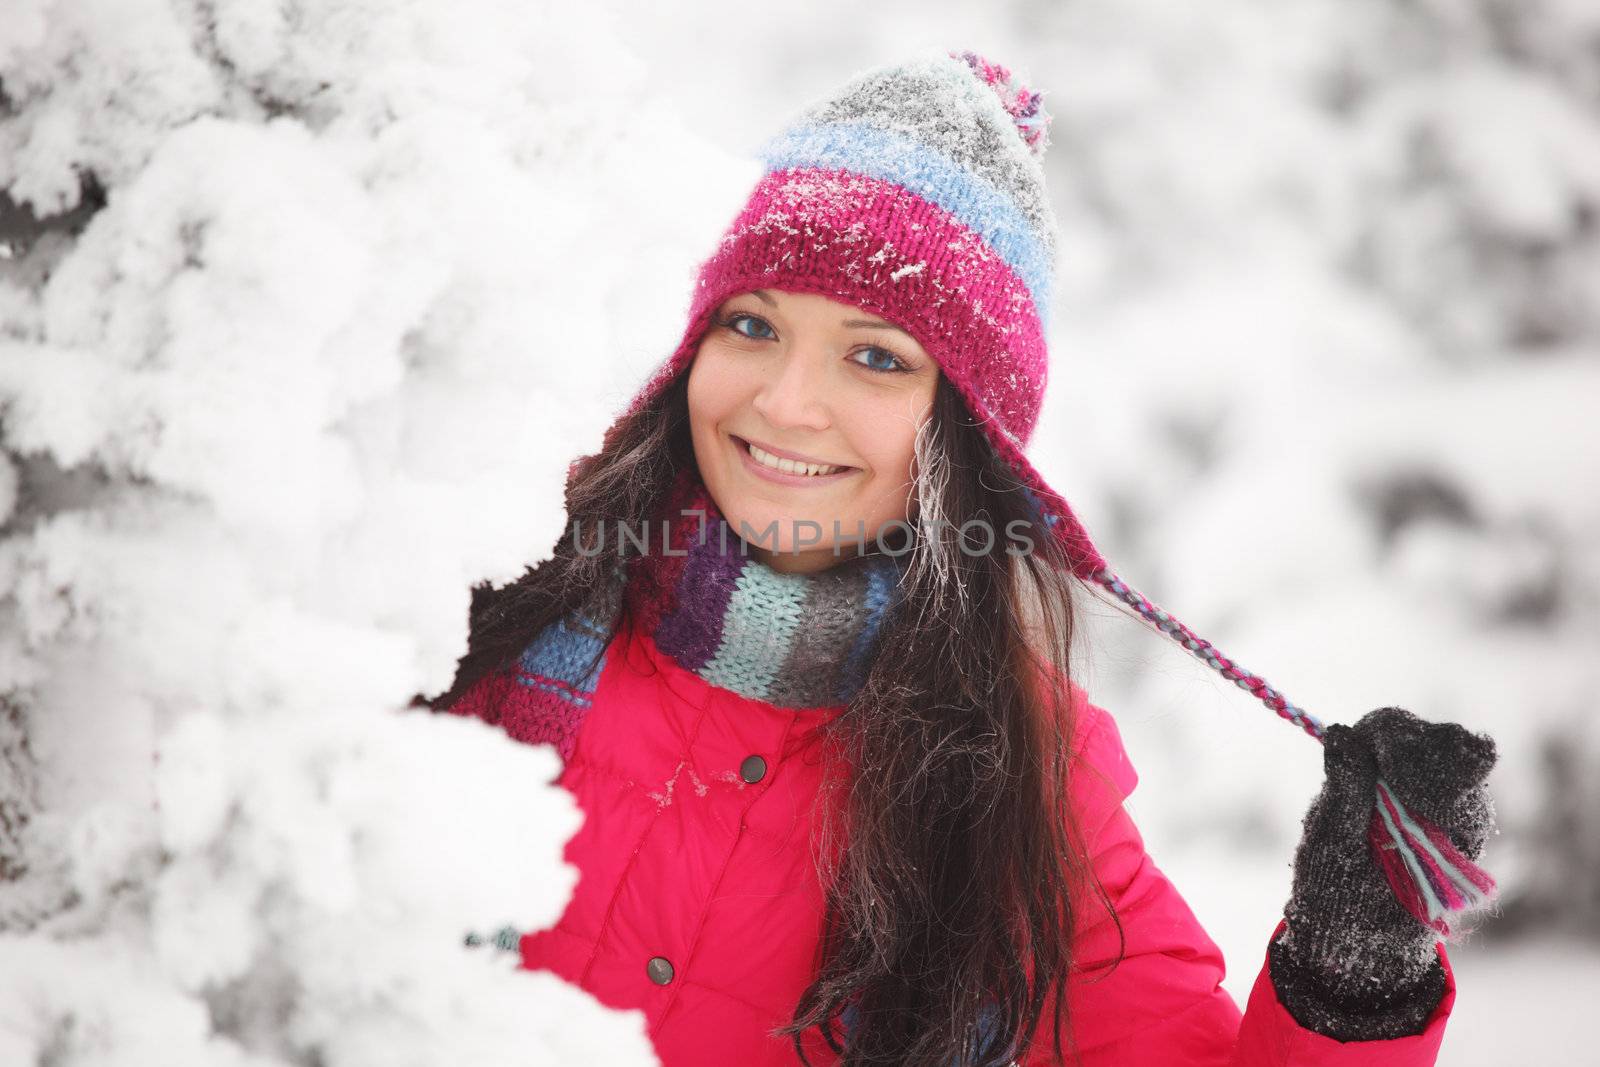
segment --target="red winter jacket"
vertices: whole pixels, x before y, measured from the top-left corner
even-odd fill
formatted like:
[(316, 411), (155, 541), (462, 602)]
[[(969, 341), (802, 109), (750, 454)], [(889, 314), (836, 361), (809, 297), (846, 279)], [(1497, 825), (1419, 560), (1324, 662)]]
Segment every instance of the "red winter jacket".
[[(649, 636), (624, 625), (607, 655), (592, 702), (558, 782), (575, 796), (586, 818), (564, 853), (581, 875), (567, 910), (552, 928), (523, 936), (523, 967), (549, 969), (614, 1008), (642, 1010), (662, 1067), (785, 1067), (800, 1063), (790, 1040), (768, 1037), (767, 1028), (786, 1022), (813, 972), (824, 903), (808, 844), (814, 802), (821, 778), (816, 729), (834, 709), (794, 711), (716, 687), (661, 652)], [(1075, 938), (1077, 964), (1094, 980), (1069, 982), (1070, 1013), (1083, 1067), (1338, 1067), (1433, 1064), (1456, 990), (1446, 958), (1447, 992), (1421, 1035), (1396, 1040), (1344, 1043), (1302, 1029), (1278, 1002), (1264, 962), (1243, 1013), (1220, 985), (1225, 966), (1218, 948), (1146, 852), (1140, 834), (1121, 803), (1138, 781), (1112, 718), (1071, 685), (1079, 721), (1072, 789), (1096, 873), (1117, 910), (1126, 943), (1121, 963), (1105, 974), (1119, 947), (1118, 931), (1103, 909), (1084, 908)], [(803, 1039), (812, 1064), (834, 1064), (839, 1059), (812, 1029)], [(1052, 1064), (1047, 1028), (1042, 1027), (1022, 1066)], [(486, 702), (465, 698), (456, 707), (482, 708)]]

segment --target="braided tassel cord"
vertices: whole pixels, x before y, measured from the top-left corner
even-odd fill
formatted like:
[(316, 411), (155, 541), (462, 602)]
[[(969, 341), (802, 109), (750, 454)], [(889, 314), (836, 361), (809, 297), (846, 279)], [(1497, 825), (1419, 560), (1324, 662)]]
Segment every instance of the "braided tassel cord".
[(1199, 637), (1185, 625), (1132, 588), (1109, 569), (1104, 569), (1094, 575), (1094, 580), (1131, 608), (1149, 623), (1241, 688), (1250, 692), (1280, 716), (1319, 741), (1323, 740), (1324, 726), (1318, 719), (1289, 702), (1262, 679), (1221, 654), (1210, 642)]
[(1407, 810), (1380, 778), (1376, 789), (1377, 801), (1368, 830), (1368, 842), (1395, 895), (1408, 912), (1443, 936), (1449, 936), (1452, 917), (1487, 904), (1496, 896), (1497, 885), (1490, 875), (1464, 856), (1441, 829)]
[[(1448, 936), (1452, 917), (1493, 901), (1498, 887), (1491, 876), (1458, 851), (1444, 831), (1406, 809), (1388, 786), (1379, 780), (1367, 838), (1376, 861), (1402, 906), (1420, 921), (1442, 935)], [(1135, 611), (1140, 617), (1244, 690), (1249, 691), (1281, 717), (1321, 743), (1326, 729), (1318, 719), (1291, 703), (1258, 676), (1246, 670), (1130, 586), (1107, 567), (1093, 575), (1094, 580)]]

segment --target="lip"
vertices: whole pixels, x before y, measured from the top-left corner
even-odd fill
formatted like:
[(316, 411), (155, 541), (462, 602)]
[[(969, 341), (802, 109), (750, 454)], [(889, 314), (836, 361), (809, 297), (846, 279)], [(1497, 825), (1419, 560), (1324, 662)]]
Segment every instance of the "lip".
[[(801, 487), (810, 487), (831, 484), (858, 472), (858, 468), (848, 467), (829, 475), (796, 475), (772, 469), (757, 462), (750, 454), (746, 446), (749, 442), (734, 435), (729, 435), (744, 467), (755, 476), (778, 484)], [(786, 453), (757, 443), (757, 447), (785, 458), (793, 458), (800, 462), (816, 462), (807, 460), (801, 460), (792, 453)]]
[(735, 435), (731, 435), (735, 440), (748, 444), (753, 444), (764, 451), (782, 458), (786, 458), (797, 462), (824, 465), (849, 466), (840, 464), (833, 464), (828, 461), (804, 455), (769, 445), (764, 442), (747, 439)]

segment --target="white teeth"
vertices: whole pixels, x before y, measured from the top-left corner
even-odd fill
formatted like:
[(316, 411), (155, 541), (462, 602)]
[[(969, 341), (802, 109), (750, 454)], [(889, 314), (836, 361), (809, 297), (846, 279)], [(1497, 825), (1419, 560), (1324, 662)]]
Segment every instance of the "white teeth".
[(829, 465), (800, 463), (773, 455), (747, 442), (750, 454), (762, 465), (788, 473), (812, 476), (830, 474), (845, 468)]

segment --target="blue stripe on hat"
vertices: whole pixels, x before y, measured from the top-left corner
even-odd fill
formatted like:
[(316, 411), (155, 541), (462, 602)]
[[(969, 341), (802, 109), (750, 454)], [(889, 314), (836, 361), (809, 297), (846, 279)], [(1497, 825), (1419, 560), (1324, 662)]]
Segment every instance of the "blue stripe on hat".
[(1042, 323), (1048, 328), (1051, 261), (1035, 229), (1013, 199), (987, 179), (958, 164), (914, 138), (860, 121), (793, 126), (764, 145), (761, 152), (768, 173), (791, 168), (841, 169), (896, 184), (942, 208), (980, 236), (1025, 282)]

